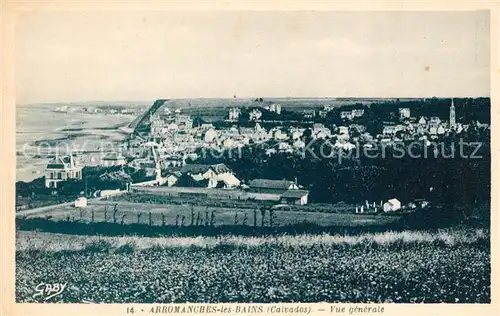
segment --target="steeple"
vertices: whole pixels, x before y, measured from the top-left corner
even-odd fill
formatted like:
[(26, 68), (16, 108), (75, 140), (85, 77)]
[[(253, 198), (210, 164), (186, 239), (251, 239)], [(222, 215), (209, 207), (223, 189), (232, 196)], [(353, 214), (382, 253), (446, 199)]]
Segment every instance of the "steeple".
[(453, 99), (451, 100), (450, 113), (450, 128), (455, 128), (456, 126), (455, 108)]

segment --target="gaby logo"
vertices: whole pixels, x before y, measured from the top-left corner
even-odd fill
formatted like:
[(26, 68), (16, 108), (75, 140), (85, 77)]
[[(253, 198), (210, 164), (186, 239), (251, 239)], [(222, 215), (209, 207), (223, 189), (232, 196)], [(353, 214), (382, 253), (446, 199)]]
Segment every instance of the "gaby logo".
[(35, 288), (36, 293), (33, 296), (33, 298), (41, 297), (44, 300), (48, 300), (53, 297), (60, 295), (65, 289), (67, 285), (67, 283), (55, 283), (51, 284), (49, 283), (45, 283), (41, 282), (43, 283), (38, 284)]

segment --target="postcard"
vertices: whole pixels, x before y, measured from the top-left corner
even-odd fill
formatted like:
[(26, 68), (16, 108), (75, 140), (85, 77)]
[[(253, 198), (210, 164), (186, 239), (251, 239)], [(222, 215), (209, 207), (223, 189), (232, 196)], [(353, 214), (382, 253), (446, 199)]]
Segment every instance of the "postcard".
[(499, 304), (494, 280), (497, 272), (498, 226), (495, 172), (498, 149), (494, 132), (498, 117), (498, 104), (494, 105), (498, 71), (498, 3), (431, 4), (403, 2), (361, 4), (249, 3), (91, 2), (10, 2), (5, 5), (4, 31), (6, 64), (2, 117), (2, 143), (6, 153), (2, 175), (2, 222), (6, 265), (1, 269), (6, 284), (3, 307), (6, 315), (44, 314), (155, 315), (203, 314), (232, 315), (367, 315), (413, 313), (417, 314), (492, 315)]

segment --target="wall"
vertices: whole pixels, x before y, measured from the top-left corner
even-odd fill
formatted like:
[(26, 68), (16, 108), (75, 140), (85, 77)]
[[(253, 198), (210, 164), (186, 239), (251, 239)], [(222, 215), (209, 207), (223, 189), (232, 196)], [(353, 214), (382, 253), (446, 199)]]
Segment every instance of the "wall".
[(156, 187), (136, 186), (132, 186), (132, 192), (140, 192), (145, 194), (149, 194), (170, 196), (195, 195), (206, 196), (207, 198), (222, 199), (249, 200), (248, 199), (258, 200), (280, 201), (280, 194), (248, 192), (240, 190), (216, 189), (184, 187)]

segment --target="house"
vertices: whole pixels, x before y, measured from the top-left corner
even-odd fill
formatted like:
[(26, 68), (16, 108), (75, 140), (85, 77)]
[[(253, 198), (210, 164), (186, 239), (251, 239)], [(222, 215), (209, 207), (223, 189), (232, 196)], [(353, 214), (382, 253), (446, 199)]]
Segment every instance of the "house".
[(191, 177), (194, 180), (199, 183), (206, 180), (208, 181), (206, 187), (210, 188), (214, 188), (218, 186), (220, 181), (224, 182), (224, 187), (231, 188), (239, 185), (239, 180), (234, 176), (232, 171), (224, 164), (207, 165), (197, 164), (185, 164), (179, 171), (182, 176), (186, 175)]
[(105, 166), (122, 166), (126, 164), (126, 160), (124, 156), (123, 156), (119, 153), (113, 152), (109, 152), (111, 153), (107, 153), (102, 159), (102, 165)]
[(401, 119), (406, 118), (410, 118), (410, 109), (408, 108), (399, 108), (399, 112), (400, 116)]
[(426, 125), (427, 124), (427, 120), (423, 117), (421, 117), (418, 122), (418, 124), (422, 125)]
[(215, 129), (210, 129), (205, 133), (204, 138), (204, 142), (207, 143), (213, 143), (217, 141), (218, 134), (217, 133)]
[(302, 137), (305, 130), (304, 128), (291, 127), (289, 131), (290, 137), (292, 140), (296, 140), (301, 138)]
[(231, 138), (227, 138), (222, 141), (222, 147), (226, 148), (227, 149), (233, 148), (235, 145), (235, 143), (233, 139)]
[(277, 114), (281, 114), (281, 105), (279, 104), (274, 104), (276, 103), (269, 105), (269, 111), (274, 112)]
[(352, 117), (360, 117), (364, 115), (364, 109), (353, 109), (351, 112)]
[(349, 133), (348, 127), (344, 126), (339, 126), (338, 129), (338, 134), (341, 135), (348, 135)]
[(272, 132), (273, 134), (273, 139), (276, 140), (283, 140), (288, 139), (288, 135), (287, 134), (282, 132), (280, 128), (276, 129)]
[(308, 118), (309, 119), (314, 118), (316, 114), (315, 110), (303, 110), (302, 113), (304, 118)]
[(420, 134), (425, 134), (427, 131), (427, 129), (425, 125), (419, 125), (417, 128), (417, 133)]
[(401, 209), (401, 202), (398, 200), (394, 198), (387, 201), (387, 202), (383, 204), (383, 208), (384, 212), (396, 211), (397, 210)]
[(167, 155), (169, 156), (165, 156), (161, 162), (162, 166), (162, 167), (166, 168), (171, 167), (179, 167), (185, 164), (185, 162), (182, 156), (178, 155)]
[(210, 165), (194, 164), (187, 164), (183, 166), (182, 166), (180, 170), (181, 175), (182, 174), (186, 174), (192, 176), (198, 175), (206, 179), (215, 178), (216, 174), (213, 169)]
[(249, 120), (252, 121), (259, 121), (262, 115), (262, 112), (256, 108), (249, 113)]
[(364, 125), (356, 124), (351, 124), (348, 128), (349, 130), (354, 131), (361, 134), (366, 132), (366, 127)]
[(57, 188), (59, 183), (66, 180), (71, 179), (82, 179), (82, 168), (77, 165), (73, 155), (62, 157), (56, 157), (50, 160), (46, 167), (45, 174), (45, 186), (49, 188)]
[(334, 106), (332, 105), (324, 105), (323, 108), (323, 110), (328, 112), (333, 110), (334, 108)]
[(222, 188), (231, 189), (229, 188), (234, 188), (240, 186), (240, 180), (235, 177), (232, 173), (226, 173), (228, 172), (217, 175), (217, 187)]
[(328, 114), (328, 111), (324, 110), (320, 110), (319, 109), (318, 114), (321, 118), (326, 118)]
[(299, 190), (297, 184), (292, 181), (282, 180), (257, 179), (255, 179), (250, 182), (249, 186), (251, 192), (261, 193), (282, 194), (289, 190)]
[(164, 178), (165, 180), (165, 184), (169, 187), (171, 187), (175, 185), (180, 177), (181, 177), (182, 173), (178, 171), (176, 171), (169, 174)]
[(431, 117), (429, 121), (429, 125), (433, 127), (436, 127), (437, 128), (440, 123), (441, 125), (441, 119), (438, 117)]
[(232, 121), (238, 121), (240, 116), (241, 112), (239, 108), (231, 108), (229, 111), (229, 120)]
[(213, 129), (214, 127), (212, 123), (202, 123), (200, 127), (199, 125), (199, 129), (203, 131), (206, 131), (210, 129)]
[(317, 133), (321, 131), (328, 133), (331, 131), (322, 124), (320, 123), (315, 123), (314, 125), (313, 123), (312, 129), (313, 133)]
[(304, 205), (308, 203), (308, 198), (309, 192), (308, 190), (292, 189), (284, 192), (281, 196), (281, 203), (287, 204)]
[(351, 120), (355, 118), (356, 117), (360, 117), (364, 115), (364, 109), (354, 109), (350, 111), (341, 111), (340, 114), (340, 118), (342, 119), (346, 119)]
[(82, 197), (77, 198), (74, 203), (74, 206), (77, 208), (85, 208), (87, 205), (87, 198), (86, 198), (82, 196)]
[(305, 142), (301, 141), (303, 140), (298, 139), (294, 142), (293, 142), (292, 146), (297, 149), (301, 149), (305, 147)]
[(352, 120), (354, 117), (352, 113), (352, 111), (341, 111), (340, 113), (340, 117), (341, 119), (345, 119)]
[(389, 125), (385, 126), (384, 125), (383, 131), (383, 135), (391, 135), (395, 133), (396, 131), (396, 130), (395, 126)]
[(277, 153), (277, 150), (274, 148), (270, 148), (266, 150), (265, 153), (268, 156), (270, 156)]
[(175, 118), (175, 123), (178, 127), (180, 129), (191, 129), (193, 125), (193, 122), (190, 116), (188, 115), (177, 115)]

